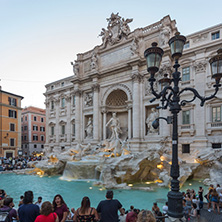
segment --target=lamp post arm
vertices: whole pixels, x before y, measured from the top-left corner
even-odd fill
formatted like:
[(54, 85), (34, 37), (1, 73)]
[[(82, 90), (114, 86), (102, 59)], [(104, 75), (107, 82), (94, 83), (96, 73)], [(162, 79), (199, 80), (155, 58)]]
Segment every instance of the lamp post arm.
[(179, 92), (179, 95), (186, 91), (191, 91), (193, 94), (193, 98), (190, 100), (182, 100), (180, 104), (183, 106), (193, 101), (197, 98), (201, 100), (200, 106), (203, 106), (205, 102), (206, 101), (211, 99), (214, 98), (217, 93), (219, 89), (219, 86), (221, 85), (217, 84), (215, 86), (215, 91), (211, 96), (205, 97), (201, 96), (196, 89), (188, 87), (185, 88)]

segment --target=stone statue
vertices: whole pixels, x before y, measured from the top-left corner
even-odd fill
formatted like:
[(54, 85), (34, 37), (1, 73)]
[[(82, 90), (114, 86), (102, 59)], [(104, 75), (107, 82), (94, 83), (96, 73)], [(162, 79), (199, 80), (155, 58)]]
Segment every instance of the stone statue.
[(71, 64), (73, 67), (73, 72), (75, 76), (76, 74), (76, 77), (79, 73), (79, 65), (80, 64), (76, 63), (71, 62)]
[(86, 133), (86, 138), (89, 139), (93, 138), (93, 127), (92, 118), (90, 117), (89, 116), (85, 131)]
[(147, 127), (148, 131), (147, 129), (147, 134), (154, 133), (155, 133), (159, 130), (158, 129), (154, 129), (152, 125), (153, 121), (157, 118), (158, 118), (158, 113), (155, 108), (152, 108), (151, 111), (150, 115), (148, 116), (146, 120)]
[(129, 23), (133, 21), (133, 19), (125, 19), (120, 16), (119, 17), (119, 13), (114, 14), (113, 12), (110, 17), (111, 18), (107, 18), (108, 23), (107, 30), (103, 28), (99, 36), (102, 36), (103, 46), (104, 47), (106, 46), (107, 42), (111, 45), (115, 44), (122, 40), (124, 36), (126, 39), (127, 37), (130, 33), (130, 28), (128, 24)]
[(93, 100), (92, 93), (86, 93), (85, 99), (84, 103), (86, 104), (84, 105), (88, 107), (93, 105)]
[(111, 128), (112, 134), (110, 140), (119, 140), (119, 134), (123, 133), (122, 132), (120, 128), (120, 124), (119, 120), (116, 116), (116, 113), (114, 113), (113, 112), (112, 117), (107, 123), (106, 126), (110, 125), (110, 130)]
[(131, 53), (133, 55), (138, 54), (138, 40), (135, 38), (134, 38), (130, 47)]
[(168, 26), (164, 26), (161, 32), (160, 33), (160, 37), (159, 44), (160, 46), (164, 46), (167, 45), (170, 38), (171, 32), (169, 27)]
[(103, 28), (102, 29), (102, 30), (100, 34), (98, 35), (102, 37), (103, 46), (105, 47), (107, 42), (110, 37), (110, 35), (109, 31)]
[(128, 24), (129, 23), (133, 21), (133, 19), (126, 19), (126, 21), (123, 17), (120, 23), (120, 27), (122, 34), (127, 35), (125, 36), (129, 35), (130, 31), (130, 28)]
[(96, 53), (93, 53), (91, 60), (91, 70), (96, 69), (97, 69), (98, 65), (97, 63), (98, 61)]

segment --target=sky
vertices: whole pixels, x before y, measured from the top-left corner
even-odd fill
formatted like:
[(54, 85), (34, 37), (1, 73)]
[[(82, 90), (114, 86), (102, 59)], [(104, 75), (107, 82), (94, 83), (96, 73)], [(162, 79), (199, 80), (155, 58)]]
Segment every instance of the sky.
[(214, 0), (212, 4), (208, 1), (204, 0), (189, 0), (185, 1), (161, 0), (157, 1), (151, 0), (113, 0), (111, 1), (99, 0), (0, 0), (0, 85), (4, 91), (10, 92), (25, 97), (22, 101), (22, 107), (33, 106), (45, 109), (44, 100), (45, 85), (51, 82), (73, 75), (73, 70), (70, 62), (75, 60), (78, 53), (82, 53), (92, 49), (97, 45), (101, 45), (102, 41), (98, 36), (103, 28), (107, 28), (107, 23), (106, 18), (109, 18), (112, 12), (115, 13), (119, 12), (120, 16), (126, 18), (133, 18), (133, 22), (129, 24), (132, 31), (137, 28), (144, 27), (161, 20), (165, 15), (170, 15), (171, 19), (175, 19), (177, 24), (178, 29), (184, 36), (218, 24), (222, 23), (222, 13), (221, 15), (222, 4), (222, 0)]

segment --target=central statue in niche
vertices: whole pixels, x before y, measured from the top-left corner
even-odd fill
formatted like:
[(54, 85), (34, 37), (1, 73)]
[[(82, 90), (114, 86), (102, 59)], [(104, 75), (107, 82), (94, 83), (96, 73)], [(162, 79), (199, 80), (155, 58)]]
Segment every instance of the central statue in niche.
[(120, 128), (120, 122), (116, 115), (116, 113), (112, 113), (112, 115), (111, 119), (107, 122), (106, 126), (107, 128), (110, 124), (110, 127), (112, 134), (110, 138), (108, 139), (113, 140), (119, 140), (119, 134), (123, 133), (122, 132)]

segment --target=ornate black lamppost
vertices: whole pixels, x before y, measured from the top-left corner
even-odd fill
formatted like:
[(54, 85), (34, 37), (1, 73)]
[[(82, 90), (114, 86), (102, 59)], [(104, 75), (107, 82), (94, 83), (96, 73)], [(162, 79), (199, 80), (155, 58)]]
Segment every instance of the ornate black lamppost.
[[(214, 84), (215, 92), (211, 96), (207, 97), (200, 96), (200, 95), (194, 88), (188, 87), (181, 90), (179, 88), (179, 81), (181, 81), (180, 75), (181, 75), (178, 69), (180, 66), (178, 62), (179, 59), (182, 55), (184, 45), (186, 41), (186, 38), (178, 33), (173, 37), (169, 40), (169, 44), (171, 52), (171, 55), (175, 62), (173, 67), (175, 71), (172, 75), (171, 79), (166, 77), (162, 79), (162, 83), (165, 83), (165, 85), (161, 92), (156, 92), (153, 87), (155, 81), (155, 73), (158, 72), (164, 51), (161, 48), (157, 47), (157, 43), (152, 43), (152, 47), (145, 50), (144, 55), (146, 59), (147, 63), (147, 69), (150, 74), (149, 80), (151, 88), (152, 94), (156, 97), (150, 100), (151, 103), (156, 99), (161, 99), (161, 106), (156, 108), (167, 109), (168, 107), (172, 114), (173, 115), (166, 118), (162, 117), (157, 118), (153, 123), (153, 128), (158, 128), (159, 124), (159, 119), (163, 119), (167, 121), (168, 124), (173, 124), (172, 141), (172, 162), (170, 174), (172, 178), (171, 183), (171, 190), (168, 194), (168, 216), (175, 218), (183, 218), (182, 194), (179, 190), (179, 182), (178, 178), (179, 176), (178, 153), (178, 125), (177, 118), (182, 106), (186, 105), (186, 103), (194, 101), (197, 97), (201, 101), (200, 106), (203, 106), (205, 101), (209, 100), (215, 97), (221, 85), (220, 80), (222, 76), (222, 49), (218, 49), (218, 54), (209, 60), (211, 66), (212, 78), (214, 78), (216, 83)], [(180, 95), (185, 91), (191, 91), (193, 94), (193, 98), (189, 100), (184, 100), (180, 101)]]

